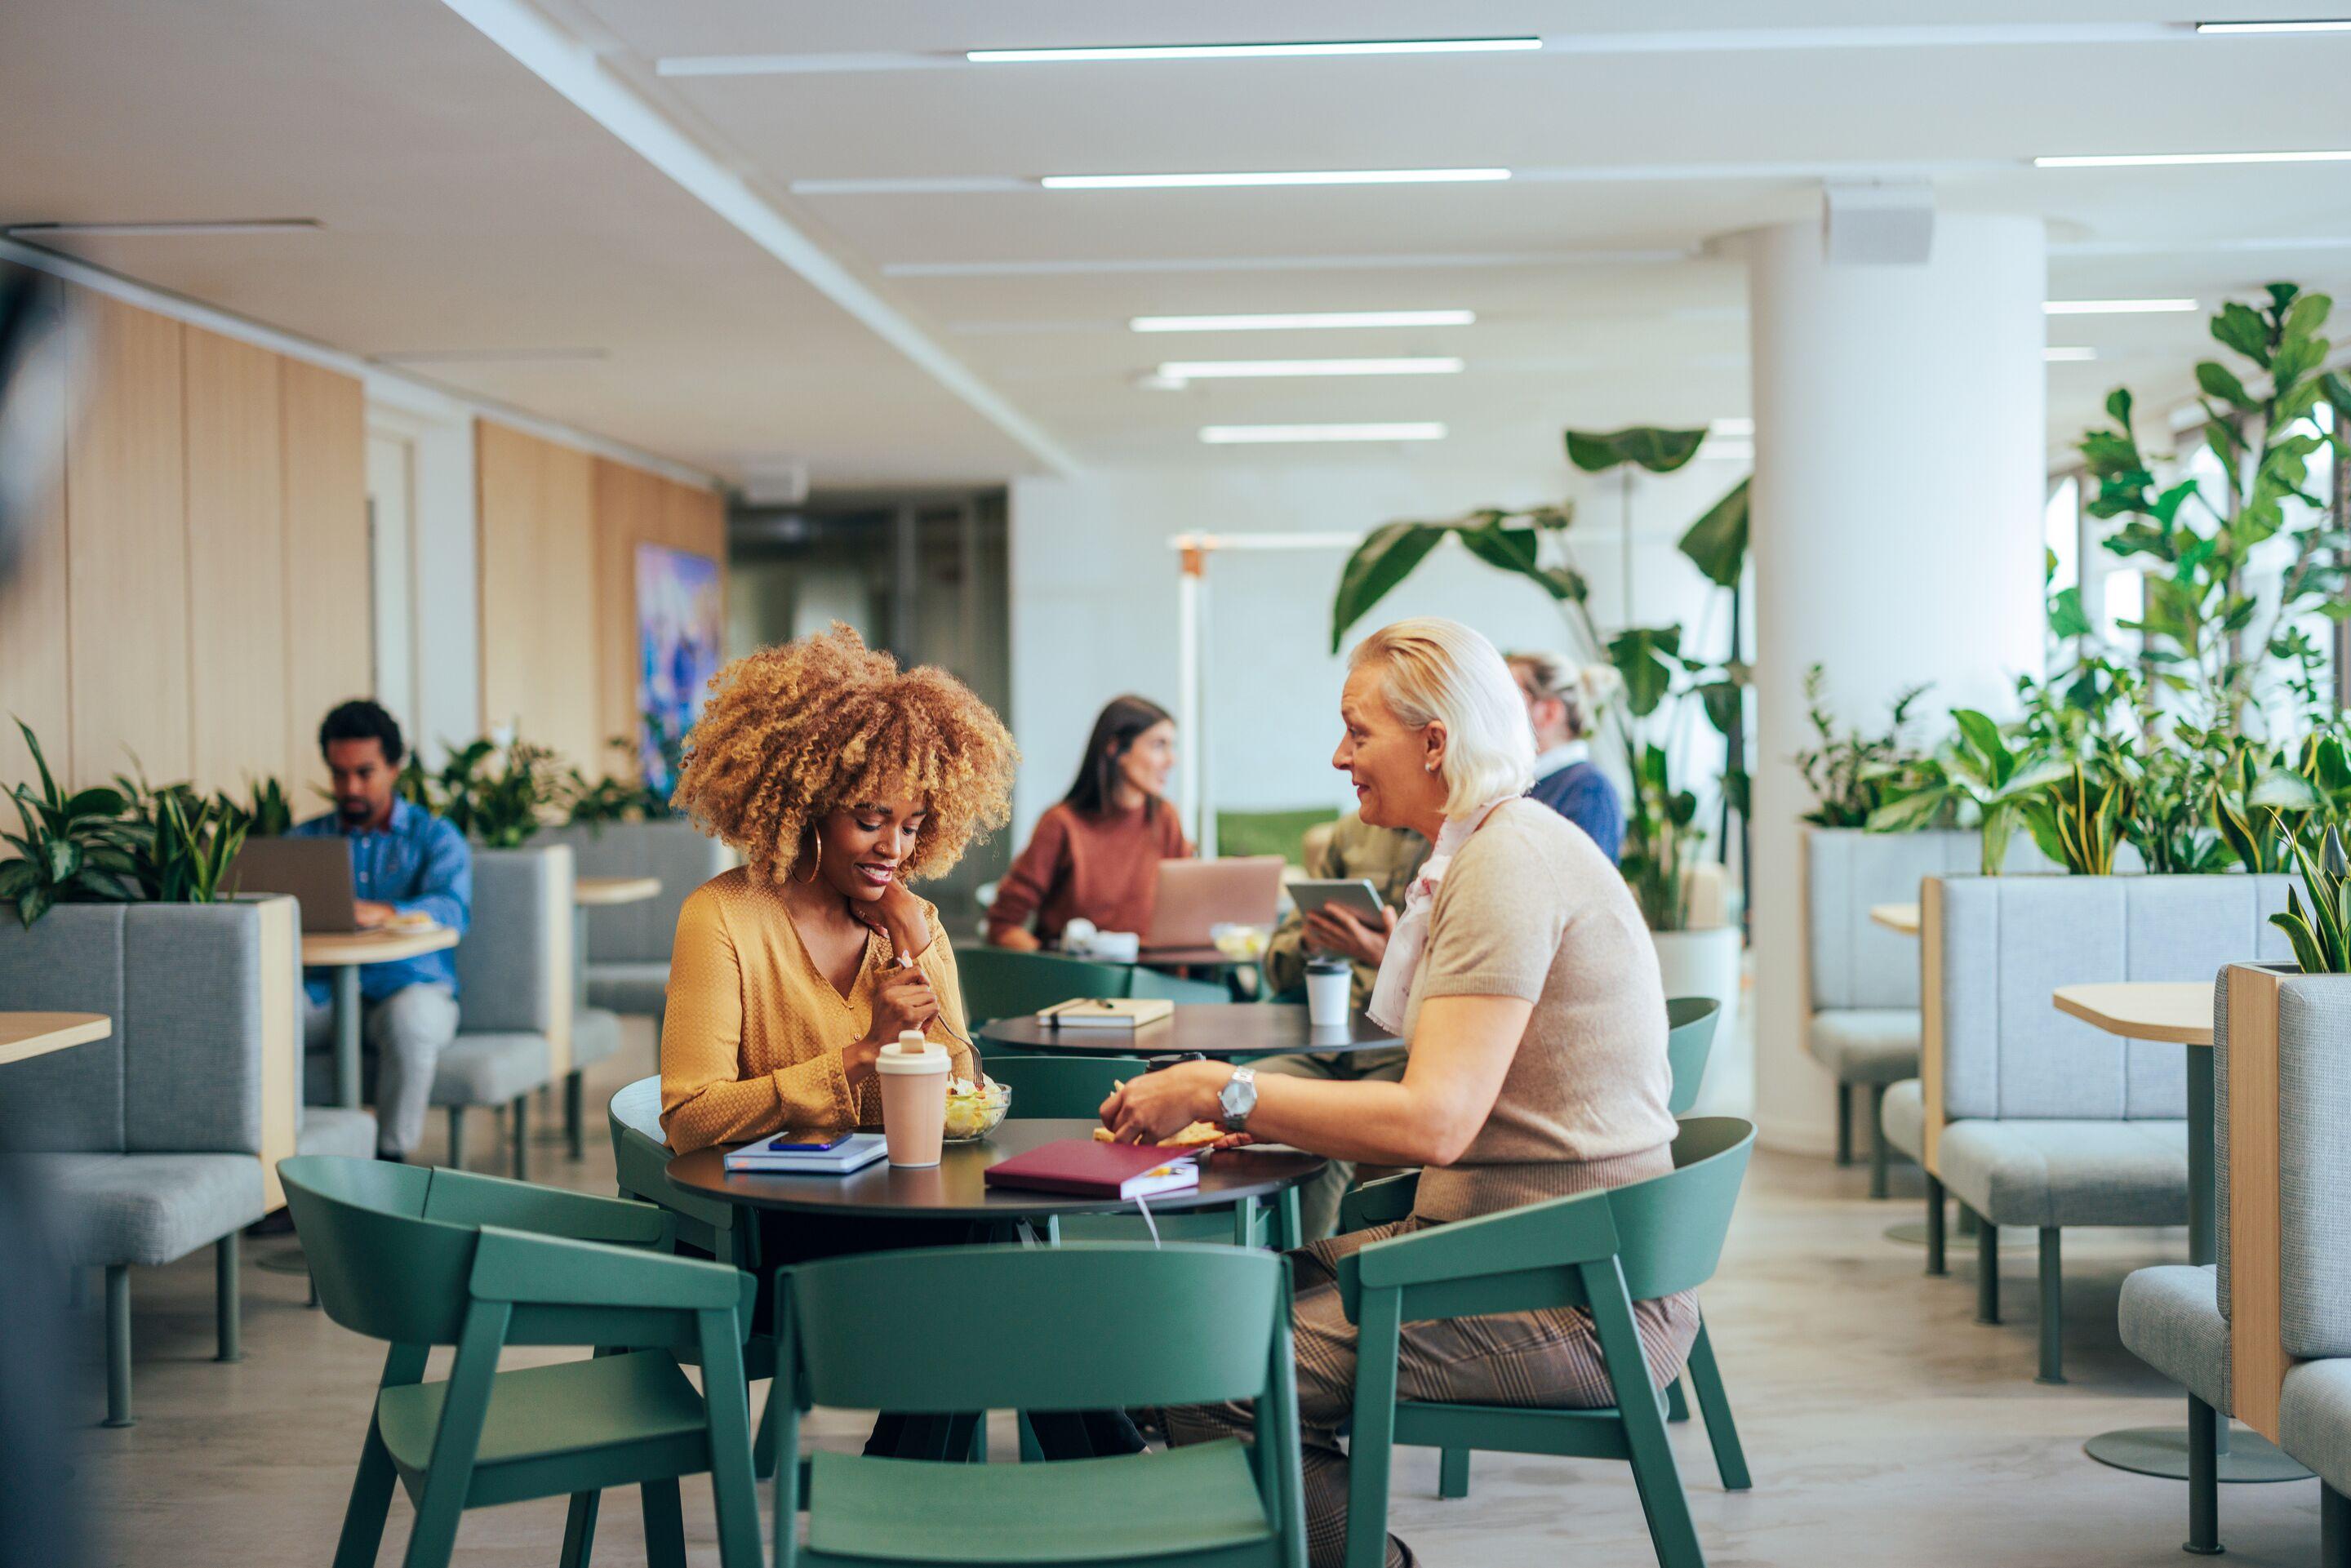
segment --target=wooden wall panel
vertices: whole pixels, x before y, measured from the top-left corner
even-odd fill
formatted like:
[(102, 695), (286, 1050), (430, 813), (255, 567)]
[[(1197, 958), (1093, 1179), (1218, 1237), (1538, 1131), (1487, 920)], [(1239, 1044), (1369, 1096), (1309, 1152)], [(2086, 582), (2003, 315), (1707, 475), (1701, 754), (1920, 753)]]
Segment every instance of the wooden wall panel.
[(183, 328), (190, 776), (204, 790), (243, 789), (246, 780), (279, 772), (287, 755), (287, 587), (285, 572), (280, 359), (266, 350), (193, 327)]
[(538, 628), (535, 651), (538, 679), (523, 734), (555, 748), (569, 761), (593, 775), (602, 762), (598, 575), (593, 457), (575, 448), (542, 443), (542, 481), (537, 590), (533, 602)]
[(74, 779), (87, 785), (128, 768), (134, 749), (151, 779), (160, 782), (185, 777), (190, 766), (187, 581), (181, 324), (101, 296), (85, 295), (94, 328), (70, 371), (82, 408), (68, 448), (68, 601)]
[[(68, 676), (68, 548), (64, 463), (66, 452), (60, 418), (54, 450), (46, 455), (53, 469), (47, 497), (22, 544), (14, 577), (0, 588), (0, 789), (38, 777), (13, 721), (19, 716), (36, 732), (52, 771), (61, 779), (71, 776), (72, 740)], [(52, 400), (60, 416), (67, 392), (62, 371), (40, 385), (22, 387), (17, 395)]]
[(281, 361), (284, 477), (286, 616), (287, 659), (285, 778), (298, 814), (308, 814), (318, 799), (308, 786), (327, 781), (314, 737), (326, 711), (349, 697), (373, 695), (372, 571), (366, 486), (365, 397), (359, 380), (305, 361)]
[(493, 729), (529, 717), (538, 677), (536, 652), (539, 535), (545, 492), (542, 442), (489, 421), (478, 421), (476, 441), (477, 527), (480, 674), (483, 722)]

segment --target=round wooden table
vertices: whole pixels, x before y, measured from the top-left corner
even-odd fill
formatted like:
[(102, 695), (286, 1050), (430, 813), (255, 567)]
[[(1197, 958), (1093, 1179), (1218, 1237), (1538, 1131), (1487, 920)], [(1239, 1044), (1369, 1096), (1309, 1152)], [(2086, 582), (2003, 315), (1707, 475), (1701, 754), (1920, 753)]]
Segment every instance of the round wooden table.
[[(845, 1176), (726, 1173), (720, 1147), (676, 1156), (665, 1167), (670, 1181), (705, 1197), (746, 1207), (793, 1213), (865, 1217), (874, 1221), (960, 1219), (1012, 1229), (1021, 1222), (1067, 1216), (1137, 1212), (1135, 1202), (987, 1186), (982, 1173), (992, 1165), (1058, 1139), (1089, 1138), (1097, 1123), (1084, 1119), (1041, 1118), (1007, 1121), (982, 1141), (946, 1146), (939, 1166), (900, 1169), (880, 1160)], [(1236, 1149), (1218, 1152), (1202, 1161), (1197, 1188), (1156, 1195), (1146, 1200), (1154, 1213), (1259, 1203), (1309, 1181), (1325, 1164), (1318, 1155)]]
[[(2213, 1041), (2214, 985), (2209, 980), (2182, 982), (2103, 982), (2058, 987), (2052, 995), (2055, 1009), (2120, 1038), (2183, 1046), (2186, 1051), (2189, 1207), (2189, 1262), (2201, 1267), (2216, 1262), (2218, 1237)], [(2083, 1445), (2090, 1458), (2127, 1471), (2184, 1480), (2189, 1475), (2189, 1429), (2183, 1427), (2116, 1429), (2096, 1435)], [(2262, 1483), (2307, 1479), (2312, 1473), (2256, 1432), (2232, 1432), (2225, 1416), (2219, 1423), (2216, 1460), (2217, 1479), (2223, 1483)]]
[(1875, 923), (1899, 935), (1916, 936), (1919, 935), (1921, 925), (1920, 904), (1916, 902), (1876, 904), (1868, 911), (1870, 919)]
[(1089, 1056), (1145, 1056), (1193, 1052), (1217, 1060), (1244, 1060), (1273, 1055), (1341, 1053), (1400, 1046), (1404, 1041), (1357, 1011), (1346, 1025), (1319, 1031), (1309, 1027), (1307, 1007), (1301, 1003), (1176, 1004), (1172, 1018), (1134, 1030), (1081, 1026), (1056, 1027), (1028, 1013), (996, 1019), (977, 1031), (977, 1039), (985, 1047), (1025, 1052)]
[(336, 1103), (346, 1110), (360, 1106), (360, 967), (371, 965), (403, 960), (455, 946), (460, 938), (455, 930), (435, 925), (418, 929), (384, 929), (343, 933), (306, 933), (302, 938), (302, 961), (304, 967), (331, 969)]

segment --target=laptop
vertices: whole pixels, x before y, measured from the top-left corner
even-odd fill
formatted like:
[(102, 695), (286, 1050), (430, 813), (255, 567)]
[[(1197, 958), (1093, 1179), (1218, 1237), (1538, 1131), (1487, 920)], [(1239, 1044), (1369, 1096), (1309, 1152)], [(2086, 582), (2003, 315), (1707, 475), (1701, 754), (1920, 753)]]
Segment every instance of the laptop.
[(301, 930), (307, 934), (344, 934), (357, 931), (356, 893), (350, 845), (341, 836), (327, 837), (263, 837), (247, 839), (224, 877), (224, 886), (232, 892), (287, 894), (299, 900)]
[(1166, 859), (1159, 862), (1152, 920), (1140, 946), (1144, 953), (1175, 949), (1195, 949), (1211, 946), (1211, 928), (1228, 923), (1271, 927), (1277, 915), (1285, 862), (1279, 854), (1213, 860)]

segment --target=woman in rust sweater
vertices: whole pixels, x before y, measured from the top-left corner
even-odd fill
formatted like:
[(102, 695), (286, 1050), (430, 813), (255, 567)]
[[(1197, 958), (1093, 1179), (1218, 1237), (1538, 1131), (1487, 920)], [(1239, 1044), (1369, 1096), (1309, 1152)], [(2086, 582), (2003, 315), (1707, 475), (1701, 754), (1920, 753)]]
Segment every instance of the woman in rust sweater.
[(1081, 916), (1102, 931), (1145, 933), (1152, 918), (1158, 862), (1193, 853), (1163, 792), (1175, 760), (1175, 723), (1164, 708), (1138, 695), (1114, 698), (1098, 716), (1076, 779), (1063, 800), (1040, 816), (1029, 842), (999, 883), (988, 920), (991, 943), (1025, 951), (1055, 945), (1069, 921)]

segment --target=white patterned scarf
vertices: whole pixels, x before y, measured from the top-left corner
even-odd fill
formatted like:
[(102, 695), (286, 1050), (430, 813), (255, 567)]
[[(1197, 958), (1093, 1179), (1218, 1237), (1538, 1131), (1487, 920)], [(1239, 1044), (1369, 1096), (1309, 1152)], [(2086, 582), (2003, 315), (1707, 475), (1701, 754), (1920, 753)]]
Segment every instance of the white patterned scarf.
[(1410, 990), (1425, 957), (1433, 899), (1452, 859), (1497, 807), (1516, 797), (1502, 797), (1484, 802), (1465, 813), (1447, 818), (1428, 859), (1408, 886), (1404, 911), (1389, 938), (1366, 1010), (1372, 1020), (1384, 1030), (1401, 1034)]

